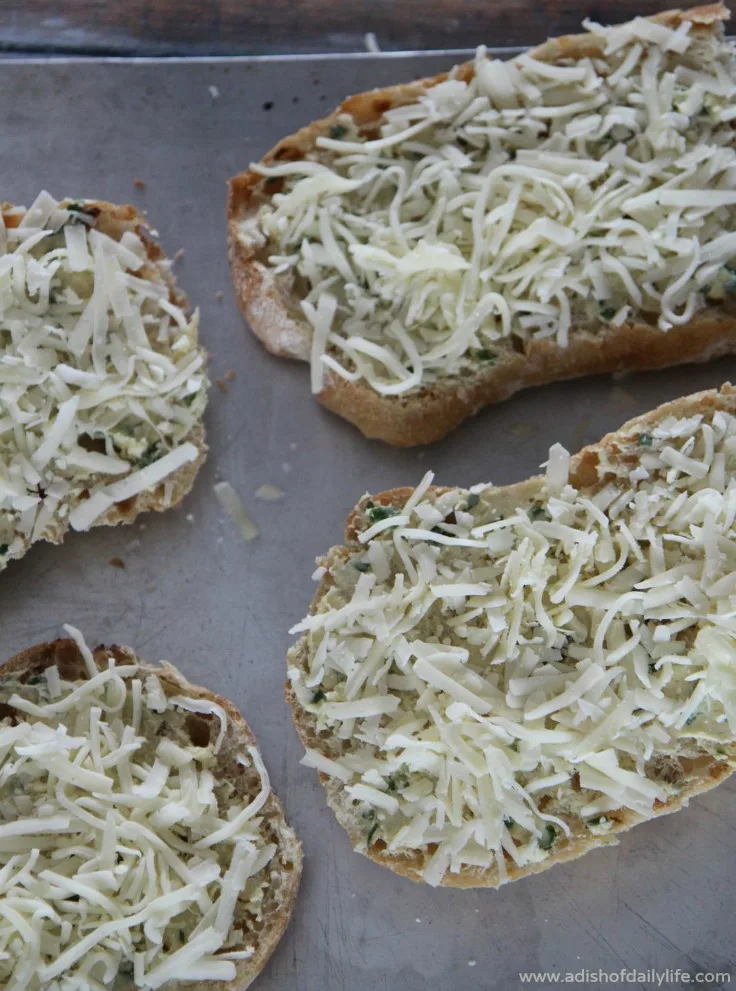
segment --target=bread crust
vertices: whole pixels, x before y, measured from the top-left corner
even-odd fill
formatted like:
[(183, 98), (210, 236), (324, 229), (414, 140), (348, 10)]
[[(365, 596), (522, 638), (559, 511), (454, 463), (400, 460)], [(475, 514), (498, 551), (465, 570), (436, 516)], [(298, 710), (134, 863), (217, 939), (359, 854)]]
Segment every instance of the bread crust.
[[(298, 838), (286, 819), (283, 807), (272, 790), (261, 813), (278, 836), (278, 870), (282, 881), (278, 910), (269, 918), (267, 927), (260, 931), (255, 954), (250, 960), (235, 961), (237, 976), (233, 981), (169, 982), (164, 986), (165, 991), (244, 991), (263, 969), (288, 925), (300, 881), (302, 865), (302, 848)], [(119, 664), (138, 663), (143, 674), (156, 674), (167, 696), (181, 694), (213, 702), (225, 709), (228, 719), (228, 728), (218, 760), (218, 769), (222, 777), (235, 762), (235, 752), (249, 746), (257, 747), (255, 736), (239, 711), (232, 702), (202, 687), (189, 683), (185, 677), (171, 665), (153, 665), (140, 661), (131, 648), (113, 645), (109, 647), (99, 646), (92, 653), (99, 670), (107, 669), (107, 659), (111, 654)], [(59, 639), (33, 646), (0, 665), (0, 690), (5, 676), (39, 673), (56, 664), (63, 679), (71, 681), (87, 677), (87, 670), (80, 649), (72, 639)], [(134, 986), (121, 975), (115, 980), (114, 991), (128, 991)]]
[[(193, 443), (199, 451), (195, 460), (184, 465), (153, 488), (113, 505), (93, 523), (93, 527), (133, 523), (139, 514), (150, 511), (162, 512), (177, 506), (190, 491), (196, 476), (206, 457), (207, 449), (204, 426), (200, 422), (183, 441)], [(155, 275), (168, 285), (170, 302), (188, 311), (189, 303), (185, 294), (177, 285), (163, 251), (154, 237), (146, 218), (132, 205), (120, 205), (98, 200), (81, 200), (90, 211), (97, 211), (93, 227), (118, 241), (127, 230), (139, 236), (145, 247), (147, 259), (141, 271), (143, 277)], [(62, 542), (70, 528), (69, 514), (63, 519), (58, 517), (50, 523), (40, 540), (58, 544)], [(120, 477), (99, 475), (90, 479), (90, 487), (114, 481)], [(6, 223), (13, 221), (12, 205), (7, 202), (0, 204)], [(20, 553), (13, 555), (11, 559), (18, 559), (28, 552), (33, 542), (29, 540)], [(208, 354), (200, 345), (198, 351), (206, 361)], [(166, 498), (166, 484), (170, 485), (170, 499)], [(61, 201), (60, 206), (72, 201), (66, 199)]]
[[(618, 834), (654, 817), (678, 811), (694, 797), (722, 784), (736, 769), (736, 745), (731, 745), (724, 760), (706, 756), (695, 759), (679, 758), (685, 775), (681, 793), (656, 806), (651, 816), (645, 817), (624, 809), (608, 815), (615, 822), (608, 834), (592, 836), (583, 823), (571, 824), (571, 838), (559, 837), (553, 854), (542, 862), (519, 867), (506, 859), (507, 879), (514, 880), (543, 871), (557, 864), (576, 859), (594, 848), (618, 843)], [(710, 390), (675, 400), (628, 421), (622, 427), (583, 449), (571, 458), (569, 478), (572, 486), (591, 489), (606, 484), (609, 476), (599, 474), (598, 469), (603, 456), (616, 456), (630, 444), (636, 445), (640, 434), (651, 429), (666, 416), (683, 417), (723, 410), (736, 416), (736, 388), (727, 383), (718, 390)], [(368, 847), (339, 781), (318, 771), (328, 804), (348, 835), (353, 848), (378, 864), (415, 881), (423, 881), (422, 873), (429, 860), (430, 853), (392, 854), (385, 851), (380, 841)], [(365, 501), (369, 498), (374, 502), (401, 508), (414, 490), (410, 487), (401, 487), (364, 497), (348, 516), (345, 529), (345, 544), (331, 548), (325, 560), (327, 572), (320, 582), (310, 608), (312, 615), (331, 584), (330, 565), (361, 549), (357, 539)], [(288, 680), (284, 690), (302, 744), (333, 758), (340, 756), (342, 742), (318, 733), (316, 719), (301, 706)], [(466, 866), (456, 873), (446, 872), (440, 884), (452, 888), (497, 887), (502, 883), (495, 865), (488, 869)], [(545, 483), (542, 475), (524, 481), (487, 490), (499, 503), (512, 507), (533, 499)], [(287, 657), (288, 666), (305, 670), (308, 664), (308, 640), (303, 635), (290, 650)], [(435, 487), (431, 490), (439, 494), (448, 489)]]
[[(356, 425), (366, 437), (380, 439), (399, 448), (427, 444), (438, 440), (487, 405), (504, 400), (523, 388), (593, 374), (654, 369), (710, 360), (736, 351), (736, 315), (721, 307), (707, 307), (689, 323), (664, 332), (643, 322), (630, 322), (616, 328), (606, 324), (597, 329), (573, 328), (566, 348), (549, 339), (533, 339), (518, 352), (511, 340), (493, 346), (499, 356), (493, 365), (448, 375), (403, 397), (383, 396), (363, 381), (349, 382), (325, 368), (323, 389), (316, 397), (329, 409)], [(230, 180), (227, 205), (229, 253), (232, 279), (238, 305), (248, 325), (271, 353), (309, 362), (312, 330), (302, 313), (287, 276), (275, 276), (266, 261), (266, 251), (240, 237), (241, 222), (254, 216), (267, 198), (262, 191), (261, 176), (250, 168)], [(360, 125), (376, 123), (389, 108), (412, 103), (429, 88), (447, 78), (447, 72), (435, 76), (347, 97), (334, 112), (283, 139), (263, 157), (265, 165), (301, 159), (316, 147), (316, 141), (346, 112)], [(687, 10), (669, 10), (649, 19), (674, 28), (684, 21), (692, 22), (692, 34), (713, 34), (730, 15), (724, 5), (716, 3)], [(536, 59), (552, 62), (564, 58), (576, 59), (601, 54), (601, 40), (592, 34), (580, 34), (551, 39), (530, 52)], [(457, 68), (457, 77), (467, 82), (474, 74), (472, 61)]]

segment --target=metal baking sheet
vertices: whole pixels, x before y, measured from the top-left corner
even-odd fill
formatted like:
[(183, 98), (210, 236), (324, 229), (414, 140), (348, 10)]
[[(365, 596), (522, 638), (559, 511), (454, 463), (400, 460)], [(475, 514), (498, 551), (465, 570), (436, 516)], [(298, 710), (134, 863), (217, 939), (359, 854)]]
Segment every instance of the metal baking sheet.
[[(3, 199), (28, 204), (42, 186), (56, 194), (130, 201), (148, 210), (169, 254), (185, 249), (176, 267), (180, 281), (201, 310), (201, 337), (211, 353), (212, 380), (235, 370), (227, 395), (213, 387), (207, 421), (211, 456), (183, 510), (143, 518), (137, 525), (71, 536), (62, 547), (39, 546), (0, 576), (0, 640), (3, 656), (59, 634), (63, 621), (78, 625), (90, 640), (131, 644), (147, 659), (170, 658), (190, 677), (235, 700), (258, 736), (273, 782), (305, 844), (305, 874), (291, 926), (257, 984), (258, 991), (509, 991), (520, 986), (520, 971), (619, 972), (623, 969), (734, 972), (733, 910), (736, 885), (736, 786), (727, 783), (675, 816), (636, 828), (614, 849), (596, 851), (581, 860), (495, 891), (452, 892), (411, 884), (354, 853), (324, 802), (315, 773), (299, 766), (300, 750), (282, 694), (289, 629), (309, 607), (314, 556), (342, 539), (342, 522), (362, 492), (415, 482), (432, 466), (440, 483), (513, 482), (534, 473), (554, 440), (574, 450), (642, 411), (687, 392), (717, 385), (736, 374), (736, 360), (618, 379), (601, 377), (529, 391), (483, 413), (433, 448), (400, 452), (366, 440), (311, 399), (306, 366), (269, 357), (243, 326), (230, 291), (225, 244), (225, 181), (287, 133), (327, 111), (345, 93), (439, 71), (453, 63), (451, 54), (418, 56), (208, 60), (165, 62), (71, 61), (0, 62), (0, 170)], [(245, 544), (212, 495), (217, 479), (230, 480), (258, 520), (263, 535)], [(256, 502), (253, 492), (264, 483), (279, 484), (287, 493), (281, 502)], [(638, 980), (633, 987), (656, 988), (656, 981)], [(122, 557), (124, 571), (108, 563)]]

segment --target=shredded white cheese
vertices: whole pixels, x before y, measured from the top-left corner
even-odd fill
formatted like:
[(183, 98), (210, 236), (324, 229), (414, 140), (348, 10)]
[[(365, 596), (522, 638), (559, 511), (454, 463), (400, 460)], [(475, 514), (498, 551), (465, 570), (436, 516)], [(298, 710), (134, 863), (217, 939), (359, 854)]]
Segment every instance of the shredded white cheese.
[(349, 380), (363, 379), (383, 395), (402, 394), (438, 377), (495, 361), (512, 335), (520, 341), (549, 336), (565, 347), (571, 334), (617, 327), (642, 315), (664, 332), (736, 289), (732, 263), (736, 255), (736, 151), (733, 146), (736, 80), (732, 48), (712, 33), (693, 42), (687, 20), (676, 30), (641, 19), (610, 30), (592, 26), (606, 54), (547, 64), (526, 54), (504, 63), (479, 50), (469, 82), (456, 73), (426, 91), (414, 104), (390, 108), (368, 134), (347, 114), (339, 115), (305, 160), (252, 168), (264, 176), (264, 203), (255, 216), (242, 221), (240, 237), (266, 255), (273, 271), (306, 286), (301, 308), (312, 327), (312, 388), (320, 392), (326, 369)]
[[(255, 952), (276, 847), (259, 814), (269, 793), (268, 777), (254, 748), (234, 756), (261, 779), (259, 794), (245, 799), (217, 772), (217, 753), (228, 728), (228, 717), (220, 705), (187, 695), (184, 683), (178, 695), (167, 696), (157, 676), (149, 675), (142, 693), (140, 668), (131, 654), (130, 662), (116, 663), (111, 655), (101, 671), (92, 660), (88, 679), (69, 683), (54, 666), (26, 681), (5, 678), (1, 700), (19, 716), (0, 721), (0, 984), (8, 991), (67, 991), (111, 987), (119, 973), (129, 975), (136, 987), (156, 989), (168, 981), (234, 980), (237, 961)], [(194, 745), (186, 729), (181, 709), (217, 716), (208, 746)], [(91, 654), (78, 631), (68, 627), (89, 665)]]
[(118, 241), (95, 228), (97, 208), (85, 203), (58, 202), (43, 192), (30, 209), (5, 213), (0, 251), (0, 570), (34, 541), (54, 536), (67, 519), (75, 529), (87, 529), (114, 504), (153, 488), (199, 454), (189, 439), (204, 412), (207, 385), (203, 355), (197, 344), (198, 314), (189, 316), (171, 300), (164, 264), (148, 262), (144, 242), (130, 229)]
[(291, 631), (307, 636), (306, 659), (288, 670), (295, 697), (314, 721), (320, 748), (308, 750), (305, 762), (338, 782), (363, 829), (366, 848), (380, 841), (391, 854), (423, 852), (428, 858), (424, 879), (437, 885), (448, 871), (496, 867), (502, 882), (509, 863), (524, 865), (545, 859), (570, 831), (606, 832), (626, 812), (646, 817), (682, 790), (685, 771), (672, 758), (709, 756), (732, 761), (736, 727), (736, 418), (719, 410), (712, 414), (662, 418), (646, 433), (630, 428), (615, 454), (602, 455), (599, 485), (578, 491), (568, 481), (569, 456), (558, 444), (551, 450), (547, 477), (515, 508), (484, 487), (436, 493), (430, 472), (402, 508), (364, 501), (358, 541), (321, 561), (317, 576), (326, 580), (315, 610)]
[(241, 498), (229, 482), (221, 481), (212, 486), (218, 500), (238, 528), (240, 533), (244, 540), (249, 542), (260, 535), (260, 528), (247, 509)]

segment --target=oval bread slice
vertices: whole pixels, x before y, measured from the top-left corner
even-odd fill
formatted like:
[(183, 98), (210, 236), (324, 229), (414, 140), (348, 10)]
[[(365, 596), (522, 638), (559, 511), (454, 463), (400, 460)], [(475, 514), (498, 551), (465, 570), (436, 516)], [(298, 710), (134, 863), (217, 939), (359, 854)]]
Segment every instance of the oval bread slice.
[[(591, 374), (661, 368), (684, 363), (708, 361), (732, 352), (736, 346), (736, 320), (727, 302), (702, 308), (690, 321), (672, 327), (665, 333), (634, 315), (620, 322), (572, 327), (566, 347), (552, 337), (502, 338), (493, 343), (493, 361), (475, 361), (456, 372), (440, 375), (401, 395), (383, 395), (362, 379), (350, 380), (325, 367), (317, 397), (324, 406), (352, 422), (366, 435), (400, 447), (434, 443), (486, 405), (502, 401), (523, 388)], [(312, 327), (299, 306), (306, 291), (287, 273), (279, 272), (267, 261), (274, 248), (254, 235), (256, 215), (284, 180), (266, 179), (251, 167), (230, 180), (228, 204), (229, 248), (232, 278), (238, 304), (251, 330), (273, 354), (309, 362), (313, 341)], [(303, 160), (317, 149), (317, 141), (339, 126), (340, 115), (350, 116), (362, 133), (373, 135), (385, 112), (416, 102), (427, 90), (449, 78), (446, 72), (436, 76), (370, 91), (347, 98), (333, 113), (284, 138), (263, 157), (262, 165), (271, 166)], [(728, 11), (722, 4), (714, 4), (686, 10), (667, 11), (648, 20), (674, 29), (687, 22), (694, 38), (720, 37)], [(606, 41), (598, 34), (585, 34), (551, 39), (528, 53), (535, 59), (551, 63), (601, 55)], [(454, 69), (454, 77), (467, 83), (475, 73), (473, 61)]]
[[(8, 660), (0, 669), (0, 735), (28, 717), (14, 702), (14, 695), (28, 701), (39, 700), (39, 686), (46, 685), (46, 671), (55, 667), (58, 679), (74, 685), (74, 691), (84, 692), (92, 670), (106, 671), (112, 658), (117, 668), (137, 664), (136, 678), (142, 683), (143, 728), (149, 732), (142, 746), (146, 765), (159, 764), (162, 740), (200, 748), (197, 761), (205, 763), (213, 776), (215, 792), (219, 797), (219, 816), (228, 820), (228, 804), (247, 806), (263, 791), (265, 774), (251, 730), (233, 703), (203, 688), (190, 684), (171, 664), (151, 665), (140, 661), (128, 647), (98, 647), (92, 654), (82, 640), (63, 639), (37, 645)], [(170, 979), (160, 986), (169, 991), (182, 989), (236, 991), (247, 988), (267, 963), (288, 923), (298, 888), (302, 862), (301, 845), (287, 821), (282, 807), (265, 778), (268, 793), (259, 809), (254, 808), (259, 835), (276, 849), (260, 876), (263, 884), (259, 915), (253, 915), (247, 903), (236, 900), (229, 952), (235, 952), (233, 980), (196, 979), (196, 962), (188, 968), (188, 979)], [(3, 750), (4, 774), (0, 789), (4, 814), (11, 806), (15, 783), (23, 773), (21, 760), (16, 773), (9, 773), (8, 752)], [(120, 991), (129, 991), (141, 985), (122, 972), (104, 986)], [(176, 836), (170, 840), (169, 862), (176, 863), (177, 842), (188, 834), (185, 826), (170, 825)], [(59, 717), (70, 736), (85, 732), (72, 709), (67, 717)], [(158, 713), (146, 707), (146, 698), (160, 710), (159, 691), (168, 699), (175, 697), (185, 700)], [(13, 828), (13, 819), (0, 814), (0, 835)], [(174, 749), (172, 772), (187, 760), (181, 751)], [(191, 929), (196, 919), (181, 914), (182, 923)], [(29, 991), (44, 991), (48, 983), (29, 985)], [(0, 840), (0, 862), (5, 863), (9, 857)], [(135, 832), (124, 843), (125, 848), (135, 847)], [(63, 943), (58, 951), (67, 953), (74, 943)], [(84, 880), (84, 866), (80, 864), (78, 879)], [(89, 796), (86, 808), (94, 808), (94, 800)], [(221, 872), (224, 876), (228, 864), (221, 860)], [(197, 882), (204, 895), (208, 884)], [(126, 721), (132, 718), (126, 702)], [(194, 942), (191, 932), (184, 946)], [(70, 788), (61, 780), (55, 787)], [(62, 833), (59, 838), (69, 844), (69, 838)], [(132, 686), (130, 669), (125, 677)], [(192, 911), (201, 912), (195, 901)], [(90, 838), (80, 835), (80, 844)], [(145, 814), (137, 822), (147, 823)], [(179, 888), (184, 883), (175, 875)], [(206, 844), (201, 856), (208, 856)], [(108, 889), (100, 889), (113, 898)]]
[[(658, 815), (679, 810), (695, 796), (721, 783), (736, 769), (736, 714), (733, 693), (735, 648), (733, 632), (726, 633), (722, 646), (700, 647), (697, 635), (709, 622), (706, 618), (711, 608), (717, 615), (720, 600), (705, 598), (704, 589), (717, 588), (718, 577), (722, 578), (723, 611), (728, 612), (728, 591), (734, 583), (731, 556), (735, 552), (733, 520), (721, 539), (721, 561), (712, 575), (695, 573), (703, 562), (697, 549), (692, 552), (695, 564), (685, 569), (695, 584), (686, 586), (696, 605), (686, 604), (685, 612), (694, 610), (692, 637), (687, 636), (683, 653), (694, 667), (693, 679), (703, 676), (699, 673), (704, 651), (714, 666), (703, 683), (708, 688), (701, 703), (715, 718), (716, 702), (708, 698), (728, 700), (718, 727), (712, 734), (699, 720), (706, 709), (682, 717), (682, 730), (641, 759), (647, 772), (629, 780), (655, 797), (646, 808), (633, 801), (605, 812), (606, 793), (580, 785), (587, 758), (565, 766), (564, 784), (532, 787), (523, 801), (535, 803), (540, 815), (532, 824), (541, 852), (534, 845), (534, 834), (513, 834), (515, 813), (504, 809), (500, 798), (494, 800), (483, 791), (492, 778), (480, 773), (475, 739), (493, 747), (488, 756), (494, 788), (500, 784), (497, 776), (511, 768), (517, 782), (526, 780), (524, 774), (513, 770), (527, 728), (533, 733), (581, 725), (588, 734), (590, 723), (559, 723), (550, 715), (511, 725), (504, 715), (510, 692), (524, 692), (522, 678), (546, 672), (569, 688), (586, 667), (587, 661), (573, 660), (565, 651), (578, 647), (577, 657), (595, 656), (594, 634), (607, 617), (602, 604), (597, 611), (584, 606), (577, 613), (578, 627), (570, 616), (567, 627), (579, 633), (547, 655), (547, 667), (540, 671), (546, 647), (541, 642), (530, 649), (536, 652), (530, 673), (512, 667), (518, 658), (504, 660), (500, 640), (483, 659), (472, 651), (474, 642), (467, 629), (462, 635), (452, 632), (468, 612), (467, 628), (484, 632), (483, 618), (473, 617), (487, 609), (489, 625), (494, 615), (508, 616), (513, 600), (499, 602), (497, 585), (472, 589), (473, 577), (459, 575), (464, 567), (508, 569), (509, 548), (484, 551), (472, 562), (463, 544), (478, 519), (468, 520), (461, 513), (481, 513), (480, 522), (497, 521), (500, 527), (517, 512), (530, 521), (529, 533), (539, 543), (552, 525), (544, 508), (549, 499), (562, 499), (559, 481), (551, 484), (555, 468), (550, 466), (548, 477), (541, 476), (506, 487), (474, 486), (471, 490), (428, 487), (424, 481), (424, 494), (417, 498), (412, 488), (398, 488), (363, 498), (347, 519), (344, 545), (334, 547), (320, 560), (317, 576), (322, 575), (308, 617), (292, 631), (303, 634), (289, 652), (287, 694), (297, 730), (308, 753), (303, 762), (317, 769), (329, 804), (357, 852), (415, 881), (426, 880), (452, 887), (498, 886), (582, 855), (601, 845), (618, 842), (617, 834)], [(666, 442), (660, 439), (678, 423), (705, 430), (720, 429), (719, 416), (727, 415), (736, 438), (736, 389), (725, 384), (720, 391), (707, 391), (668, 403), (623, 425), (620, 429), (570, 458), (567, 484), (590, 502), (600, 498), (619, 508), (620, 516), (608, 510), (610, 531), (619, 532), (615, 519), (630, 522), (629, 535), (634, 524), (621, 505), (636, 506), (637, 487), (644, 493), (646, 482), (630, 482), (631, 473), (658, 456)], [(414, 797), (427, 793), (451, 817), (453, 807), (438, 783), (438, 774), (449, 775), (452, 762), (448, 757), (441, 773), (435, 768), (422, 777), (422, 763), (413, 764), (425, 741), (442, 755), (439, 733), (459, 733), (466, 746), (454, 756), (461, 768), (454, 786), (462, 790), (464, 781), (476, 782), (454, 812), (461, 821), (482, 832), (486, 825), (477, 807), (484, 793), (490, 804), (491, 829), (498, 828), (505, 842), (503, 857), (487, 855), (485, 866), (472, 840), (468, 861), (437, 871), (438, 841), (401, 845), (399, 828), (413, 821), (404, 810), (415, 807), (401, 797), (404, 788), (415, 787)], [(440, 577), (421, 579), (397, 564), (390, 535), (395, 532), (405, 554), (424, 540), (411, 560), (417, 568), (431, 568), (431, 548), (441, 550), (436, 560), (445, 570)], [(674, 618), (666, 610), (677, 611), (677, 604), (660, 607), (633, 606), (631, 630), (640, 629), (639, 619), (653, 629)], [(629, 769), (627, 746), (645, 747), (633, 730), (622, 730), (619, 744), (615, 733), (606, 747)], [(439, 583), (435, 595), (449, 597), (449, 606), (424, 613), (421, 581)], [(728, 492), (728, 500), (736, 495), (732, 439), (726, 442), (725, 479), (713, 482)], [(360, 705), (363, 698), (387, 715), (357, 719), (355, 712), (337, 716), (340, 704)], [(678, 652), (678, 642), (690, 626), (668, 641), (648, 641), (655, 657)], [(372, 613), (359, 604), (389, 598), (401, 579), (406, 600), (395, 592), (398, 614), (385, 604)], [(567, 605), (573, 585), (561, 601), (542, 589), (542, 607), (553, 615)], [(524, 564), (516, 595), (523, 595), (525, 580), (529, 589), (542, 581), (531, 564)], [(424, 507), (425, 524), (416, 515), (408, 523), (404, 508), (410, 499)], [(555, 553), (566, 561), (561, 541), (545, 552), (544, 568), (554, 568)], [(655, 582), (652, 589), (664, 602), (676, 578)], [(643, 689), (637, 705), (649, 707), (648, 692), (627, 668), (625, 677), (634, 679), (631, 689)], [(609, 641), (603, 640), (603, 670), (623, 661), (615, 661)], [(579, 594), (594, 596), (605, 584), (584, 581)], [(461, 657), (463, 648), (470, 648), (470, 659), (455, 661), (442, 653), (443, 645)], [(655, 679), (663, 676), (652, 659), (648, 674), (646, 664), (641, 677)], [(445, 657), (428, 666), (423, 644)], [(420, 707), (418, 692), (406, 679), (419, 677), (424, 700)], [(459, 545), (432, 544), (460, 532)], [(535, 628), (526, 618), (519, 637), (531, 637)], [(629, 697), (618, 681), (614, 689), (623, 705)], [(520, 724), (515, 753), (508, 733)], [(603, 741), (591, 750), (594, 765), (604, 747)], [(449, 529), (429, 514), (438, 507)], [(642, 570), (647, 568), (647, 543), (642, 544)], [(708, 496), (707, 480), (692, 483)], [(466, 585), (452, 598), (452, 581)], [(586, 565), (585, 579), (597, 573), (592, 563)], [(610, 501), (608, 487), (615, 489), (619, 503)], [(584, 814), (582, 810), (597, 803), (600, 811)], [(625, 568), (637, 563), (633, 548)], [(683, 687), (683, 699), (692, 698), (691, 688)], [(423, 538), (410, 528), (425, 527)], [(502, 792), (516, 801), (519, 792)], [(526, 859), (515, 856), (523, 845)], [(491, 679), (501, 693), (481, 679)], [(464, 675), (462, 665), (468, 664), (472, 671)], [(688, 479), (680, 473), (682, 491)], [(403, 631), (399, 637), (393, 631), (395, 624)], [(506, 671), (519, 682), (509, 682)], [(384, 553), (372, 545), (384, 544)], [(398, 699), (398, 708), (387, 703)], [(698, 472), (694, 464), (681, 462)]]
[[(92, 526), (132, 523), (141, 512), (160, 512), (178, 505), (191, 489), (207, 450), (201, 414), (186, 435), (175, 439), (162, 433), (163, 445), (152, 455), (147, 451), (141, 459), (135, 452), (115, 449), (116, 457), (128, 462), (127, 470), (122, 464), (114, 474), (89, 469), (77, 479), (68, 464), (58, 469), (56, 460), (77, 444), (93, 454), (110, 453), (110, 436), (64, 437), (64, 447), (39, 471), (41, 499), (31, 517), (25, 504), (20, 508), (0, 500), (0, 571), (12, 560), (21, 557), (39, 540), (60, 544), (70, 529), (85, 530)], [(40, 226), (47, 229), (64, 210), (82, 218), (88, 232), (99, 232), (119, 244), (135, 235), (145, 257), (134, 273), (126, 269), (125, 276), (154, 284), (155, 291), (163, 291), (165, 302), (189, 321), (196, 338), (173, 355), (190, 353), (203, 369), (207, 358), (205, 350), (196, 343), (197, 318), (191, 316), (187, 297), (177, 285), (168, 261), (143, 215), (132, 205), (117, 205), (102, 201), (64, 199)], [(143, 488), (130, 485), (130, 480), (143, 466), (151, 467), (177, 450), (186, 456), (181, 464)], [(64, 370), (64, 397), (75, 398), (85, 389), (85, 372), (75, 365), (75, 357), (65, 357), (63, 362), (56, 356), (56, 362), (70, 367), (56, 368), (59, 376)], [(23, 209), (4, 202), (1, 207), (4, 231), (16, 230), (22, 224), (32, 229), (38, 225)], [(15, 450), (6, 451), (0, 438), (0, 467), (13, 477), (19, 470)], [(157, 335), (148, 330), (148, 346), (162, 363), (168, 360), (165, 348), (158, 342)], [(135, 494), (128, 496), (115, 493), (123, 480)], [(103, 496), (104, 504), (95, 512), (89, 512), (90, 501)], [(74, 350), (66, 340), (59, 344), (59, 351), (73, 356)], [(162, 310), (159, 319), (177, 327), (174, 317)], [(123, 258), (122, 266), (137, 263), (130, 251)], [(90, 269), (71, 273), (81, 280), (92, 273)], [(111, 395), (105, 400), (111, 411), (118, 397)], [(0, 327), (0, 355), (5, 345), (4, 328)], [(131, 423), (141, 423), (138, 412), (130, 411)], [(206, 390), (207, 380), (204, 376), (199, 392)], [(187, 334), (177, 329), (183, 344)], [(2, 406), (2, 389), (0, 385), (0, 410)], [(33, 460), (32, 450), (24, 452)], [(36, 495), (32, 485), (28, 493)], [(56, 490), (65, 485), (69, 490)]]

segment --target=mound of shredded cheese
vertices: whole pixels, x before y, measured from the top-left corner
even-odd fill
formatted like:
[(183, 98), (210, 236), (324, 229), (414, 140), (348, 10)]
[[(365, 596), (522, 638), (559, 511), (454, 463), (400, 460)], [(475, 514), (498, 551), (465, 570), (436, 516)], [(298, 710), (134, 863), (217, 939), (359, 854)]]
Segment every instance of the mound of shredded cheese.
[(736, 418), (720, 410), (711, 416), (664, 417), (650, 433), (632, 434), (619, 461), (602, 461), (600, 472), (614, 470), (617, 479), (580, 492), (568, 482), (569, 455), (558, 445), (551, 450), (546, 481), (525, 487), (529, 499), (517, 505), (481, 485), (440, 495), (429, 493), (430, 473), (400, 509), (363, 502), (365, 518), (357, 549), (330, 555), (315, 574), (328, 582), (316, 610), (292, 630), (308, 637), (307, 661), (288, 672), (295, 695), (320, 730), (331, 731), (324, 751), (309, 749), (304, 762), (340, 781), (369, 847), (380, 839), (390, 854), (421, 851), (429, 856), (424, 880), (437, 885), (447, 871), (496, 866), (503, 882), (507, 863), (522, 865), (544, 860), (572, 827), (602, 834), (624, 810), (645, 817), (680, 790), (684, 774), (671, 758), (709, 755), (732, 760), (736, 721)]
[(478, 52), (471, 81), (465, 82), (455, 71), (412, 104), (388, 109), (376, 130), (366, 134), (347, 113), (340, 116), (305, 160), (252, 168), (263, 175), (266, 200), (255, 216), (242, 222), (241, 238), (266, 252), (273, 271), (293, 280), (312, 330), (312, 387), (321, 391), (325, 368), (349, 380), (363, 379), (384, 396), (402, 394), (436, 378), (495, 361), (510, 338), (550, 337), (566, 347), (570, 333), (618, 327), (643, 314), (663, 331), (691, 320), (696, 312), (736, 288), (731, 264), (736, 255), (736, 155), (734, 148), (736, 76), (732, 48), (713, 35), (692, 39), (687, 20), (674, 30), (643, 18), (613, 29), (587, 25), (602, 41), (603, 55), (546, 63), (526, 54), (505, 63)]
[[(4, 681), (3, 701), (19, 714), (0, 721), (0, 984), (7, 991), (105, 991), (122, 972), (139, 988), (157, 988), (169, 981), (234, 980), (237, 960), (252, 958), (257, 934), (251, 925), (261, 918), (265, 892), (271, 883), (268, 867), (277, 849), (264, 835), (261, 812), (271, 788), (258, 751), (252, 746), (236, 760), (256, 770), (261, 782), (258, 794), (245, 799), (212, 773), (229, 724), (225, 711), (216, 703), (187, 694), (167, 695), (155, 674), (142, 674), (133, 660), (99, 670), (78, 631), (67, 627), (82, 649), (89, 671), (87, 680), (65, 682), (55, 665), (26, 683)], [(214, 714), (220, 731), (206, 747), (193, 745), (184, 727), (186, 713)]]
[(207, 384), (197, 340), (198, 319), (171, 301), (163, 263), (149, 264), (142, 240), (130, 230), (117, 240), (95, 228), (96, 214), (82, 203), (59, 204), (47, 193), (41, 193), (30, 210), (7, 211), (0, 221), (0, 568), (34, 541), (56, 533), (59, 522), (68, 520), (74, 529), (86, 529), (110, 507), (168, 479), (179, 467), (198, 458), (198, 448), (188, 439), (204, 412)]

